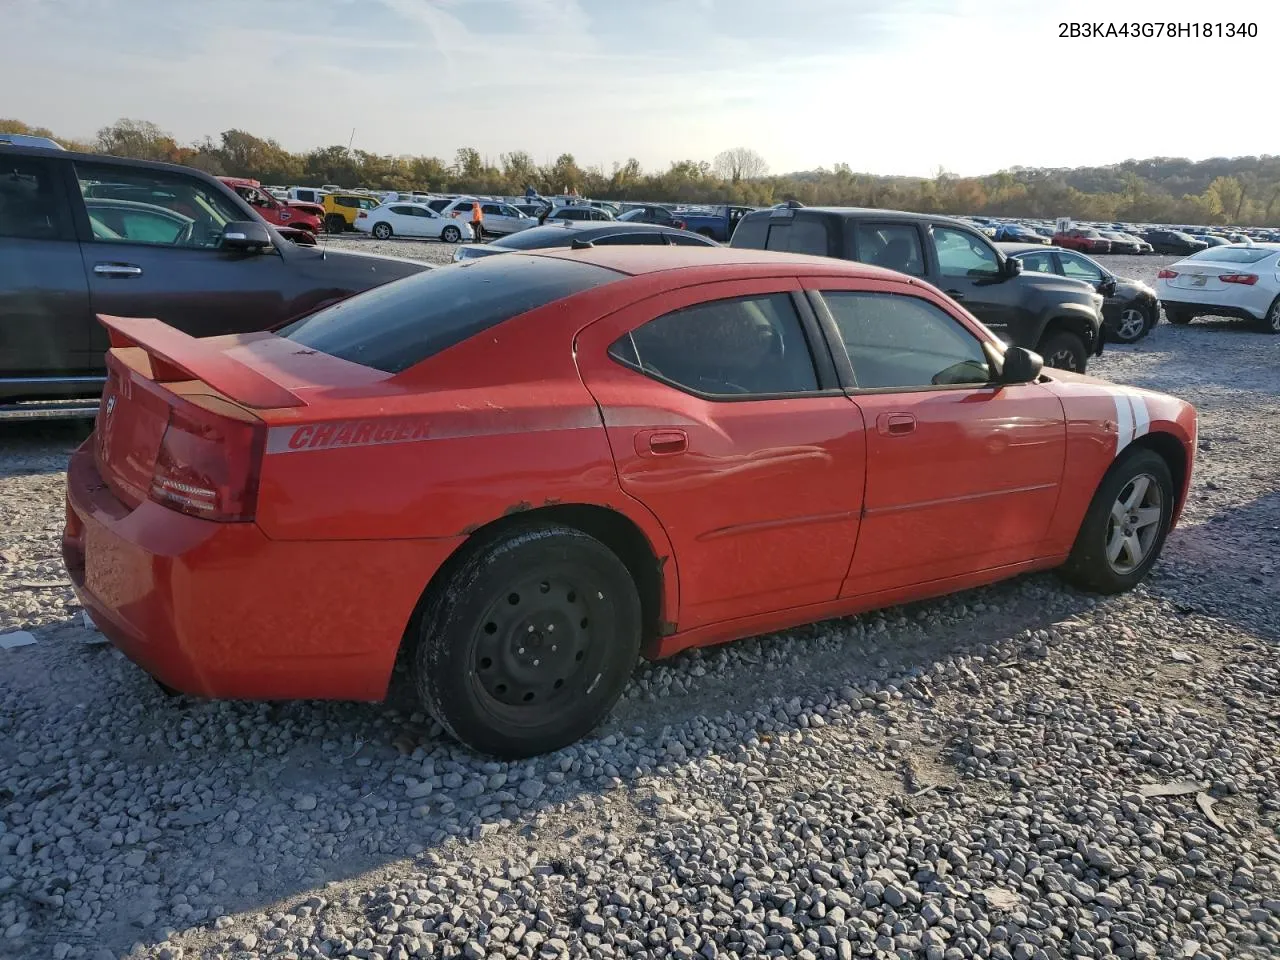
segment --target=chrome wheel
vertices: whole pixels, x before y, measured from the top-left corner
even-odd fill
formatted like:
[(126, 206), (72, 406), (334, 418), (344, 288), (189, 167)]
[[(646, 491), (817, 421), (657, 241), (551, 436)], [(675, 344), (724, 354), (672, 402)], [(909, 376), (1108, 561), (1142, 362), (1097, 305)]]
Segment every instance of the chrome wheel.
[(1111, 509), (1107, 530), (1106, 545), (1106, 558), (1113, 571), (1121, 575), (1132, 573), (1147, 559), (1158, 539), (1163, 515), (1163, 492), (1155, 477), (1144, 473), (1136, 476), (1122, 489)]
[(1117, 330), (1117, 338), (1126, 343), (1135, 341), (1141, 337), (1146, 325), (1146, 317), (1142, 310), (1136, 307), (1128, 307), (1121, 314)]

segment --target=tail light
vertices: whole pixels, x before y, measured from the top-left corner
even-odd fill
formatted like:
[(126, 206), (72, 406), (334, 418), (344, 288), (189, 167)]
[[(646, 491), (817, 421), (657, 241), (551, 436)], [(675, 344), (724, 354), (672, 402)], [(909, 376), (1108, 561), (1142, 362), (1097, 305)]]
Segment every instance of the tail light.
[(1177, 277), (1178, 273), (1175, 271), (1167, 269), (1161, 269), (1157, 275), (1157, 279), (1172, 279)]
[(261, 460), (265, 438), (263, 423), (228, 418), (202, 408), (190, 406), (172, 410), (156, 457), (150, 493), (152, 501), (186, 514), (220, 522), (252, 521), (255, 512)]
[(678, 229), (685, 229), (686, 225), (684, 221), (676, 220), (674, 226)]
[(1232, 283), (1253, 286), (1258, 280), (1258, 276), (1253, 274), (1226, 274), (1218, 276), (1223, 283)]

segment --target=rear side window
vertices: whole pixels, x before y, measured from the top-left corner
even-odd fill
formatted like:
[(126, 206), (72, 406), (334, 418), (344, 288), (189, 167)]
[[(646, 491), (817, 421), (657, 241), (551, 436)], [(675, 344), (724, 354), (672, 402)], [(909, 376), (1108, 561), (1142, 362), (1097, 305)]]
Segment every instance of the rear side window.
[(917, 276), (923, 276), (925, 272), (923, 255), (918, 232), (914, 224), (879, 224), (858, 222), (854, 228), (858, 258), (862, 262)]
[(67, 235), (67, 220), (65, 207), (60, 201), (61, 194), (56, 184), (53, 164), (43, 160), (3, 155), (0, 159), (0, 237), (42, 240), (65, 239)]
[(509, 319), (555, 301), (622, 278), (623, 274), (590, 264), (542, 257), (494, 256), (438, 268), (370, 290), (285, 326), (277, 334), (312, 349), (389, 373), (398, 373), (449, 347)]
[(813, 392), (819, 388), (808, 344), (791, 298), (787, 293), (709, 301), (655, 318), (616, 341), (608, 351), (614, 359), (697, 394), (728, 397), (737, 397)]

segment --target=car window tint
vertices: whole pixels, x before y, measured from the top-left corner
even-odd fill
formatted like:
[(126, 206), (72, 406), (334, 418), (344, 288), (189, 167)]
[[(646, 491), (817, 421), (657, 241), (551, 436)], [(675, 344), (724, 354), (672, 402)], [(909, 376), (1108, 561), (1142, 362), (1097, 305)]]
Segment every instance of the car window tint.
[(407, 216), (412, 216), (414, 211), (412, 207), (404, 206), (393, 206), (389, 208), (393, 214)]
[(941, 275), (945, 277), (979, 277), (999, 275), (999, 262), (993, 250), (975, 236), (963, 231), (942, 227), (934, 227), (933, 232)]
[(1050, 253), (1045, 252), (1021, 255), (1019, 258), (1023, 263), (1025, 271), (1051, 274), (1055, 272)]
[(190, 248), (212, 249), (220, 246), (223, 231), (227, 223), (248, 217), (212, 186), (193, 177), (136, 168), (77, 162), (75, 166), (78, 182), (91, 218), (111, 230), (112, 237), (95, 230), (95, 239), (107, 242), (124, 242)]
[(717, 300), (690, 306), (649, 321), (617, 341), (609, 351), (614, 358), (695, 393), (726, 397), (814, 392), (819, 388), (809, 347), (790, 295), (784, 294)]
[(675, 245), (713, 246), (717, 245), (712, 241), (699, 235), (684, 233), (666, 233), (667, 241)]
[(1192, 259), (1199, 261), (1206, 261), (1236, 263), (1255, 263), (1278, 252), (1274, 248), (1262, 247), (1243, 247), (1223, 246), (1208, 248), (1193, 255)]
[(389, 373), (397, 373), (445, 349), (509, 319), (555, 301), (622, 278), (623, 274), (595, 265), (553, 258), (492, 256), (437, 268), (361, 293), (277, 330), (279, 335), (316, 350)]
[(502, 209), (498, 204), (487, 203), (482, 205), (482, 212), (486, 215), (495, 215), (499, 216), (503, 215)]
[(1063, 274), (1068, 277), (1093, 282), (1099, 282), (1102, 278), (1102, 273), (1100, 269), (1081, 257), (1065, 253), (1058, 254), (1062, 265)]
[(596, 245), (665, 245), (665, 240), (660, 232), (633, 232), (619, 234), (607, 235), (593, 239), (592, 243)]
[(317, 197), (314, 191), (306, 190), (296, 190), (296, 196), (299, 201), (308, 202), (316, 202)]
[(950, 384), (983, 384), (990, 380), (989, 364), (980, 344), (960, 323), (936, 306), (919, 298), (885, 293), (834, 291), (822, 294), (838, 328), (860, 389), (909, 389)]
[(925, 271), (923, 254), (917, 229), (912, 224), (889, 224), (857, 223), (855, 227), (856, 247), (860, 261), (911, 275), (923, 276)]
[(65, 211), (61, 210), (53, 165), (45, 161), (15, 156), (2, 156), (0, 160), (0, 237), (43, 240), (66, 238), (66, 222)]
[(787, 250), (794, 253), (822, 256), (828, 255), (828, 240), (826, 223), (820, 218), (811, 216), (797, 216), (793, 221)]
[(335, 200), (335, 204), (341, 206), (351, 208), (359, 207), (360, 203), (357, 199), (348, 197), (337, 197)]
[(765, 249), (769, 223), (769, 218), (766, 214), (759, 216), (744, 216), (737, 224), (730, 240), (730, 245), (734, 247), (753, 249)]

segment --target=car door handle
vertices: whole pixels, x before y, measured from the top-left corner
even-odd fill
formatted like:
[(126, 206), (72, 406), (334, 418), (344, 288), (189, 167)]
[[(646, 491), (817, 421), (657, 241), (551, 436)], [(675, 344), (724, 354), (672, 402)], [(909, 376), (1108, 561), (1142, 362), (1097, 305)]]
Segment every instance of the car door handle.
[(642, 456), (668, 456), (686, 452), (688, 448), (688, 437), (684, 430), (662, 429), (641, 432), (636, 438), (636, 450)]
[(886, 436), (899, 436), (914, 433), (916, 426), (916, 419), (914, 415), (907, 413), (888, 413), (877, 416), (877, 428), (879, 433)]
[(134, 264), (122, 263), (97, 263), (93, 268), (94, 273), (101, 276), (125, 278), (139, 276), (143, 274), (142, 268)]
[(948, 289), (946, 292), (948, 296), (957, 301), (962, 301), (965, 299), (965, 295), (961, 291), (954, 289)]

